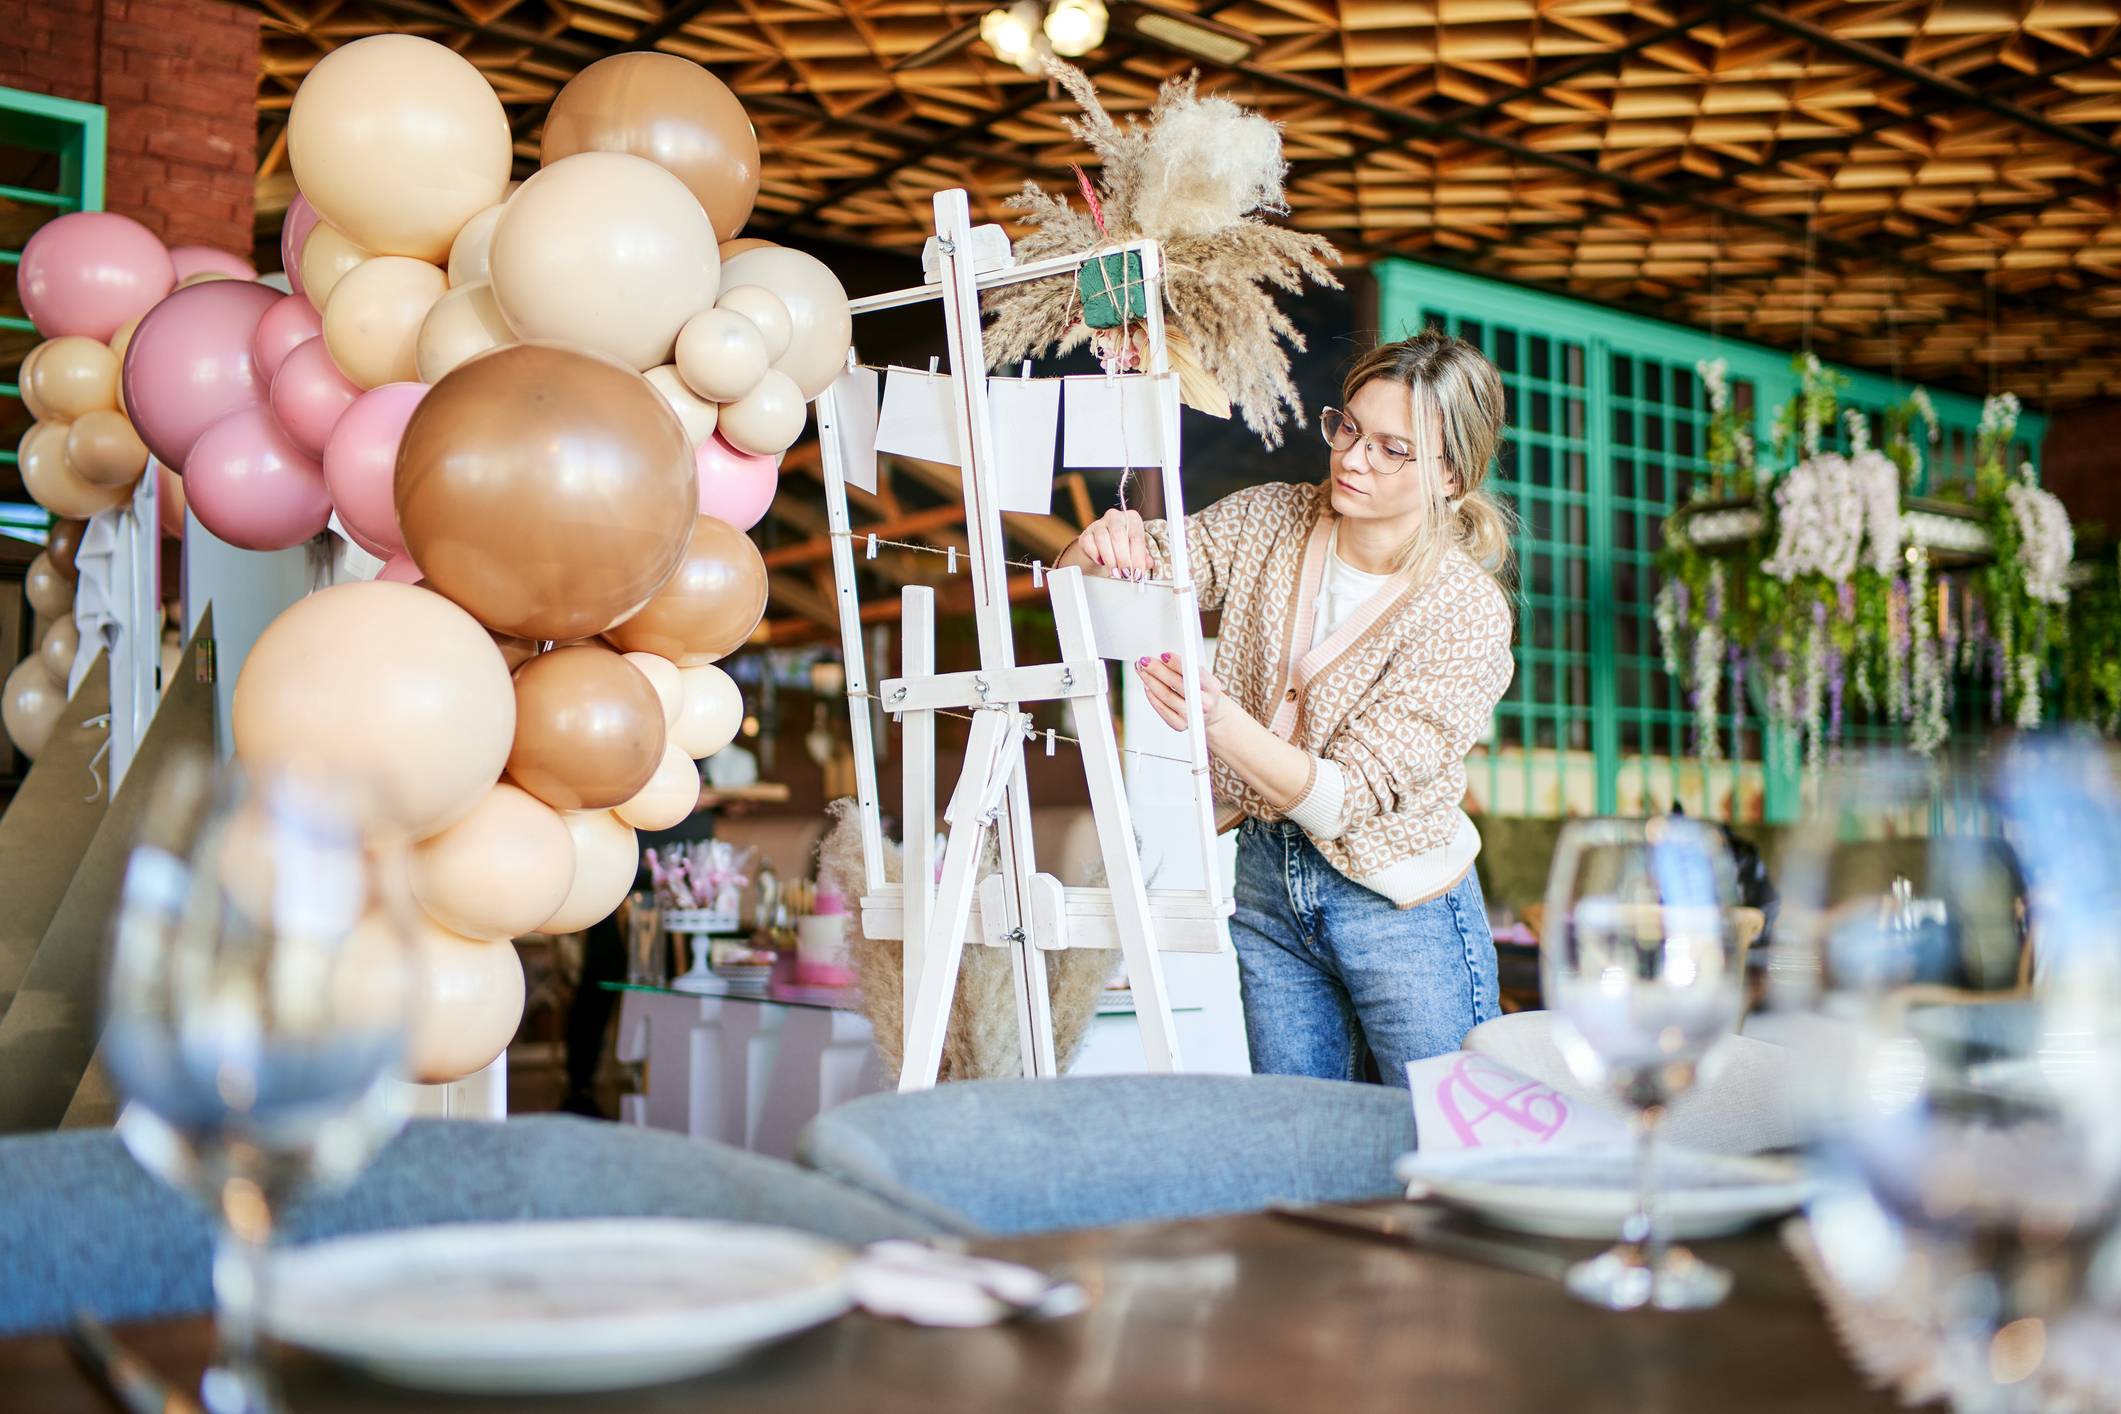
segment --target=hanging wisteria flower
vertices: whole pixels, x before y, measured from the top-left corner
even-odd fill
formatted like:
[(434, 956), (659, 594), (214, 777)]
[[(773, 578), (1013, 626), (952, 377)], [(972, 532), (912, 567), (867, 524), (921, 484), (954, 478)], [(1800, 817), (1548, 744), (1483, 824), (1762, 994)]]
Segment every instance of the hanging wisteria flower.
[(1925, 757), (1934, 752), (1949, 735), (1949, 723), (1945, 713), (1945, 670), (1932, 629), (1929, 606), (1927, 552), (1917, 548), (1909, 552), (1909, 606), (1912, 645), (1909, 747)]
[(1891, 574), (1901, 558), (1904, 535), (1900, 498), (1900, 469), (1880, 451), (1865, 448), (1848, 462), (1848, 478), (1854, 494), (1861, 503), (1863, 526), (1867, 548), (1866, 563), (1880, 575)]
[(1727, 410), (1730, 400), (1727, 374), (1728, 364), (1725, 358), (1697, 361), (1696, 368), (1707, 395), (1711, 412), (1720, 413)]
[(1819, 573), (1838, 583), (1854, 572), (1865, 526), (1865, 504), (1856, 491), (1848, 461), (1835, 452), (1807, 457), (1782, 478), (1776, 490), (1778, 539), (1775, 554), (1761, 564), (1763, 571), (1787, 583), (1804, 574)]
[(2020, 537), (2020, 563), (2026, 595), (2038, 601), (2053, 604), (2067, 603), (2069, 596), (2067, 578), (2074, 551), (2073, 531), (2067, 511), (2055, 495), (2031, 484), (2032, 467), (2028, 462), (2021, 469), (2020, 478), (2005, 489)]
[(1982, 439), (1995, 438), (2006, 441), (2014, 432), (2020, 415), (2021, 405), (2016, 395), (2008, 392), (1991, 396), (1984, 401), (1976, 435)]
[(1686, 618), (1686, 585), (1675, 578), (1662, 585), (1653, 602), (1653, 609), (1665, 670), (1675, 680), (1685, 682), (1681, 669), (1678, 642), (1681, 624)]
[(1868, 415), (1858, 408), (1852, 407), (1844, 410), (1844, 420), (1848, 430), (1850, 451), (1852, 455), (1859, 455), (1870, 450), (1871, 429)]
[(2017, 729), (2029, 731), (2035, 729), (2042, 723), (2042, 709), (2039, 658), (2031, 653), (2018, 657), (2019, 693), (2015, 722)]

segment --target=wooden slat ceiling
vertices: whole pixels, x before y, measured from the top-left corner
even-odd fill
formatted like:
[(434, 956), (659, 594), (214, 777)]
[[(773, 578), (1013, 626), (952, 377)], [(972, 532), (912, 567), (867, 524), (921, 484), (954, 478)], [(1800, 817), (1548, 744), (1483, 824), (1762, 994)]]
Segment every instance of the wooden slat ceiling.
[[(1842, 0), (1784, 4), (1624, 0), (1161, 0), (1161, 9), (1196, 11), (1255, 40), (1249, 56), (1220, 67), (1166, 47), (1134, 26), (1148, 7), (1112, 0), (1112, 33), (1084, 62), (1115, 113), (1145, 108), (1160, 80), (1199, 66), (1204, 82), (1285, 125), (1292, 224), (1330, 235), (1354, 262), (1400, 253), (1785, 346), (1973, 391), (2008, 389), (2039, 406), (2121, 394), (2121, 51), (2121, 0)], [(708, 64), (740, 93), (759, 128), (767, 167), (755, 227), (918, 250), (933, 189), (962, 184), (989, 220), (1028, 175), (1058, 188), (1082, 152), (1061, 126), (1072, 107), (974, 42), (917, 67), (895, 66), (976, 23), (985, 0), (672, 0), (267, 0), (260, 87), (260, 223), (275, 223), (289, 196), (283, 128), (292, 93), (314, 60), (337, 44), (385, 29), (425, 34), (459, 48), (493, 79), (513, 118), (523, 172), (535, 165), (543, 113), (555, 90), (588, 61), (622, 49), (655, 47)]]

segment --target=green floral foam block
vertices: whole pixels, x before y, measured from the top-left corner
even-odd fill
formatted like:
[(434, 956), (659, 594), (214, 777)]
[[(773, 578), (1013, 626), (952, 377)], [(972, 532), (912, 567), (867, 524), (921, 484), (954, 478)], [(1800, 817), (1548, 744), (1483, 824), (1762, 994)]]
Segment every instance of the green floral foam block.
[(1129, 321), (1146, 318), (1148, 310), (1141, 258), (1135, 251), (1098, 257), (1080, 268), (1077, 277), (1078, 290), (1082, 303), (1084, 324), (1093, 329), (1116, 328)]

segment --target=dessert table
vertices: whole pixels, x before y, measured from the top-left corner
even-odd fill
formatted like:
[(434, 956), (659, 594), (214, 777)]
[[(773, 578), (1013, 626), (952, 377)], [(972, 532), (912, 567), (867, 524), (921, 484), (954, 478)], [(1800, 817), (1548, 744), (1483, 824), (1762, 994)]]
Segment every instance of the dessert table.
[[(1703, 1254), (1735, 1270), (1736, 1291), (1722, 1308), (1693, 1314), (1613, 1313), (1575, 1303), (1553, 1282), (1257, 1215), (1100, 1229), (979, 1244), (977, 1250), (1068, 1273), (1091, 1291), (1090, 1311), (1058, 1322), (967, 1330), (921, 1329), (852, 1314), (712, 1375), (674, 1385), (594, 1397), (509, 1398), (510, 1410), (863, 1410), (883, 1414), (934, 1414), (935, 1410), (1096, 1411), (1465, 1411), (1469, 1414), (1687, 1414), (1804, 1409), (1809, 1414), (1882, 1414), (1899, 1406), (1860, 1382), (1799, 1270), (1770, 1230), (1702, 1245)], [(62, 1414), (110, 1409), (103, 1391), (72, 1359), (62, 1335), (0, 1342), (0, 1385), (12, 1407)], [(297, 1356), (285, 1366), (291, 1407), (320, 1414), (501, 1406), (400, 1390)], [(209, 1346), (209, 1323), (200, 1318), (121, 1328), (118, 1337), (166, 1377), (195, 1387)]]

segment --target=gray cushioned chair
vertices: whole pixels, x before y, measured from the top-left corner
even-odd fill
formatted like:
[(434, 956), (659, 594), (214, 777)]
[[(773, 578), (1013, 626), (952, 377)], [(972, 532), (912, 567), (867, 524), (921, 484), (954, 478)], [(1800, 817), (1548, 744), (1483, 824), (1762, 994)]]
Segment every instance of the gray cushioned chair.
[[(703, 1140), (565, 1116), (536, 1116), (501, 1122), (414, 1120), (352, 1187), (294, 1207), (283, 1227), (289, 1241), (442, 1223), (643, 1215), (754, 1221), (800, 1228), (854, 1244), (890, 1237), (923, 1237), (959, 1227), (898, 1210), (787, 1163)], [(210, 1230), (201, 1207), (138, 1167), (111, 1130), (43, 1134), (0, 1139), (0, 1334), (57, 1328), (81, 1305), (109, 1320), (143, 1319), (206, 1309), (210, 1304)]]
[(799, 1140), (798, 1161), (851, 1187), (946, 1226), (970, 1223), (983, 1233), (1012, 1234), (1257, 1210), (1273, 1200), (1346, 1201), (1397, 1195), (1391, 1161), (1414, 1146), (1413, 1115), (1405, 1089), (1281, 1076), (1133, 1075), (956, 1083), (923, 1092), (864, 1096), (817, 1117)]

